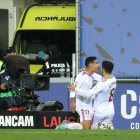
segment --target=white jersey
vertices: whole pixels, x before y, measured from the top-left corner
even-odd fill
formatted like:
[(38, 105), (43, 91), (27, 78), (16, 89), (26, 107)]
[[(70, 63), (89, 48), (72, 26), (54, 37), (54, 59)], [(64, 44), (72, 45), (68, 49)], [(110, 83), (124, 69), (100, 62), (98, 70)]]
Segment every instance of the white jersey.
[[(80, 88), (87, 91), (88, 90), (92, 88), (94, 86), (95, 86), (94, 80), (99, 81), (101, 81), (102, 76), (99, 75), (95, 73), (91, 75), (89, 75), (83, 72), (80, 72), (77, 76), (75, 80), (75, 82), (79, 88)], [(76, 110), (79, 108), (88, 107), (92, 108), (93, 102), (92, 104), (92, 99), (90, 98), (83, 97), (80, 95), (74, 93), (76, 92), (70, 92), (70, 98), (74, 97), (75, 98), (76, 96)]]
[(77, 95), (79, 95), (85, 98), (92, 98), (92, 96), (96, 96), (94, 102), (94, 111), (99, 112), (97, 113), (111, 112), (109, 111), (113, 112), (114, 111), (113, 98), (114, 93), (116, 88), (116, 79), (113, 75), (112, 77), (107, 79), (103, 78), (102, 77), (102, 81), (97, 83), (92, 89), (88, 90), (84, 90), (81, 88), (77, 87), (75, 90)]

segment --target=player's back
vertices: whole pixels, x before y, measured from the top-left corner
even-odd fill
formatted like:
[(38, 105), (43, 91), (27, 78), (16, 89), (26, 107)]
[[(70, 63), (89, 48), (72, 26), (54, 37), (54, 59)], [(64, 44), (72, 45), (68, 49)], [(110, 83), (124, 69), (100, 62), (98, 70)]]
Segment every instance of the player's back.
[(116, 86), (116, 79), (113, 75), (111, 78), (105, 79), (102, 80), (103, 83), (106, 82), (106, 88), (98, 94), (96, 96), (94, 102), (94, 110), (97, 112), (107, 112), (114, 111), (113, 98), (115, 92)]

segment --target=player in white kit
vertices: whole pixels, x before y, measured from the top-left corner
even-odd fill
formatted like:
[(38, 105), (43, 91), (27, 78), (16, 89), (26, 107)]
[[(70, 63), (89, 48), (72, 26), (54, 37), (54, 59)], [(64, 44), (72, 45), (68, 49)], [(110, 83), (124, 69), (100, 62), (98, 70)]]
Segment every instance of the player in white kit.
[[(72, 112), (73, 112), (77, 111), (80, 117), (80, 122), (82, 125), (84, 130), (85, 129), (91, 129), (92, 122), (93, 116), (93, 111), (92, 107), (93, 103), (92, 102), (92, 98), (87, 98), (80, 96), (82, 95), (75, 94), (75, 92), (70, 92), (70, 107)], [(97, 70), (99, 65), (96, 57), (89, 57), (85, 60), (85, 64), (86, 66), (85, 71), (79, 73), (76, 78), (75, 81), (75, 82), (79, 88), (86, 90), (86, 91), (92, 88), (95, 84), (94, 85), (94, 80), (100, 81), (101, 80), (101, 76), (95, 73)], [(76, 105), (75, 102), (75, 97), (76, 99)]]
[(84, 90), (76, 85), (75, 84), (71, 84), (69, 87), (69, 90), (74, 91), (76, 92), (77, 96), (81, 96), (84, 98), (91, 99), (95, 96), (93, 109), (94, 111), (94, 116), (93, 129), (102, 128), (108, 128), (113, 129), (112, 121), (115, 113), (114, 109), (113, 98), (115, 92), (116, 86), (116, 78), (111, 74), (113, 69), (114, 65), (112, 62), (108, 61), (103, 61), (102, 66), (102, 70), (103, 76), (102, 81), (98, 82), (92, 89), (88, 90)]

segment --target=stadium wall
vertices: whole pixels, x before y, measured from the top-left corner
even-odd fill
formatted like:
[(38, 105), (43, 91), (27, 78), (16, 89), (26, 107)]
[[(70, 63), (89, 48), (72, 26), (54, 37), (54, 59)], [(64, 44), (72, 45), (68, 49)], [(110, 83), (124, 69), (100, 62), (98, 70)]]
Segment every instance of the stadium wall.
[(132, 1), (134, 0), (124, 0), (126, 1), (120, 0), (115, 1), (113, 0), (81, 0), (80, 7), (80, 16), (81, 14), (80, 23), (81, 34), (80, 38), (81, 58), (81, 67), (84, 67), (84, 62), (86, 57), (89, 56), (94, 55), (98, 57), (100, 64), (102, 60), (106, 59), (114, 62), (115, 66), (114, 75), (118, 76), (122, 76), (126, 77), (131, 76), (136, 76), (140, 75), (139, 71), (140, 67), (140, 57), (139, 53), (140, 47), (140, 33), (139, 28), (140, 24), (139, 9), (140, 1), (138, 0)]

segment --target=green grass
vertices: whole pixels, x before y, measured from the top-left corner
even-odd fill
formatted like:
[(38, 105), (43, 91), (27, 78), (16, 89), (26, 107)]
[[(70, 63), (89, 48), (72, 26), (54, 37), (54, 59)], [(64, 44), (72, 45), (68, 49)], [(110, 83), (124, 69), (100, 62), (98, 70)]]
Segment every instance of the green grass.
[(140, 140), (140, 131), (138, 130), (117, 130), (111, 131), (101, 130), (103, 131), (97, 130), (50, 130), (40, 129), (36, 130), (30, 129), (1, 129), (0, 132), (0, 140)]

